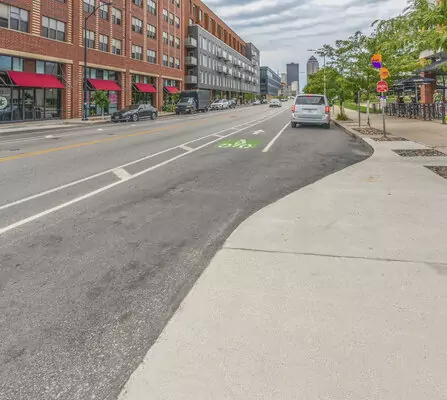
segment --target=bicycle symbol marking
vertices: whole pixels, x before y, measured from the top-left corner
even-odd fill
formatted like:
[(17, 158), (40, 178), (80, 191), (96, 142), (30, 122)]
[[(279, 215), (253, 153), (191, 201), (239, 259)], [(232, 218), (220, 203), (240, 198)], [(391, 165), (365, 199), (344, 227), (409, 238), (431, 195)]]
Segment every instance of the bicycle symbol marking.
[(221, 142), (216, 146), (219, 148), (233, 148), (244, 149), (248, 149), (256, 147), (260, 144), (260, 141), (258, 140), (236, 139), (232, 139), (234, 140), (225, 140)]

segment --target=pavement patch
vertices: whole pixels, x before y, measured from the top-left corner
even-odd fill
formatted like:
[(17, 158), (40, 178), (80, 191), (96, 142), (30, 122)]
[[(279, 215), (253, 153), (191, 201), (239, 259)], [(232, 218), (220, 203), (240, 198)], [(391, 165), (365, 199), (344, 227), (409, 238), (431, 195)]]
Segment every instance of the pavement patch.
[(261, 141), (260, 140), (244, 139), (232, 139), (228, 140), (224, 140), (218, 143), (217, 147), (220, 148), (230, 148), (247, 149), (254, 148), (260, 145)]

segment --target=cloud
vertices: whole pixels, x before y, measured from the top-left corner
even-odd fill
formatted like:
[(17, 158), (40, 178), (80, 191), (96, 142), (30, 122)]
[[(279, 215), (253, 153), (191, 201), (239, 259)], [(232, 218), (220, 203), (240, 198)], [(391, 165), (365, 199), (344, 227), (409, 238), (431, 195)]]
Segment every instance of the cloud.
[[(243, 40), (254, 43), (261, 50), (261, 64), (269, 66), (276, 71), (285, 72), (287, 62), (298, 62), (300, 66), (300, 71), (305, 73), (306, 63), (311, 54), (306, 49), (318, 48), (325, 44), (332, 44), (339, 39), (345, 39), (357, 31), (367, 32), (370, 28), (371, 23), (376, 19), (396, 16), (407, 6), (407, 0), (205, 0), (206, 4), (216, 12)], [(306, 79), (306, 74), (300, 74), (300, 87), (304, 86)]]

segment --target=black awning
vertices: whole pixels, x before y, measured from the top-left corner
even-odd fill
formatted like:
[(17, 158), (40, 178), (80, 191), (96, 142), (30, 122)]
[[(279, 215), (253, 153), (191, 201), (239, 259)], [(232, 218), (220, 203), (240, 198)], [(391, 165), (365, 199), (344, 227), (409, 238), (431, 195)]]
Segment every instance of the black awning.
[[(434, 61), (430, 64), (419, 70), (418, 72), (426, 72), (441, 73), (445, 73), (447, 74), (447, 59), (442, 59), (440, 60)], [(446, 70), (444, 71), (443, 72), (444, 67)]]
[(394, 86), (407, 86), (424, 85), (428, 85), (436, 82), (436, 79), (432, 78), (428, 78), (419, 76), (413, 76), (408, 78), (400, 80), (401, 81), (396, 82)]

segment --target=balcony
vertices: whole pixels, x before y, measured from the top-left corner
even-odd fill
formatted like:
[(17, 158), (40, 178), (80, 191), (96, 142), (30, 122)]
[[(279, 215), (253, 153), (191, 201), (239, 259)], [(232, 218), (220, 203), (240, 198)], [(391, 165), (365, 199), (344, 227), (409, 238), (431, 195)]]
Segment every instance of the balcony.
[(184, 41), (184, 44), (186, 48), (190, 48), (191, 49), (193, 48), (197, 48), (197, 40), (195, 38), (191, 37), (187, 37)]
[(197, 58), (192, 56), (188, 56), (186, 57), (185, 58), (185, 65), (190, 66), (197, 66)]
[(228, 68), (226, 66), (222, 66), (222, 72), (227, 75), (229, 72), (228, 73)]
[(217, 65), (217, 71), (221, 73), (223, 72), (223, 67), (224, 69), (223, 65)]
[(194, 75), (186, 75), (184, 80), (185, 84), (197, 84), (198, 82), (198, 77)]
[(221, 59), (224, 58), (223, 52), (222, 50), (218, 50), (217, 53), (217, 57)]

